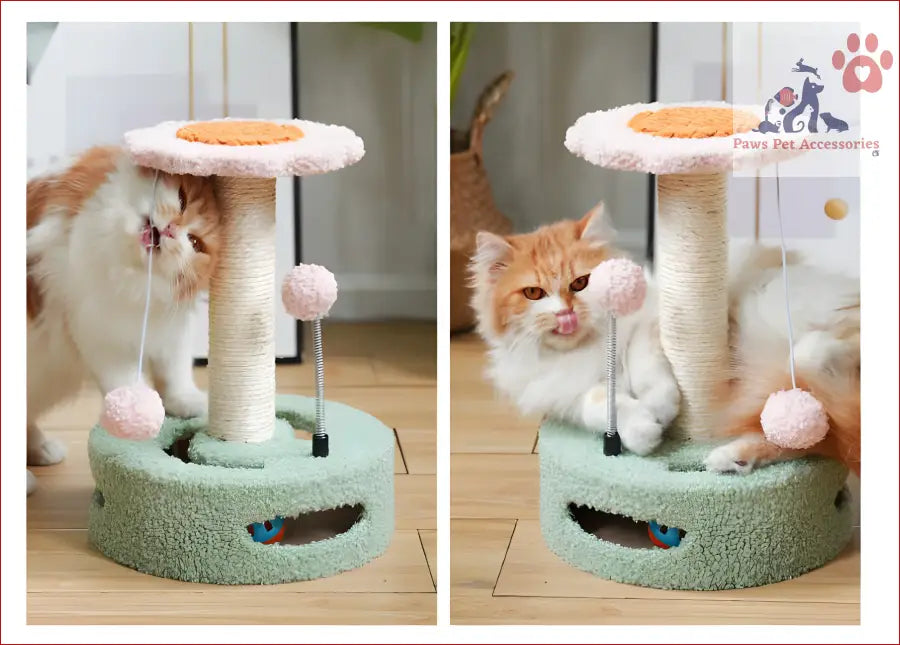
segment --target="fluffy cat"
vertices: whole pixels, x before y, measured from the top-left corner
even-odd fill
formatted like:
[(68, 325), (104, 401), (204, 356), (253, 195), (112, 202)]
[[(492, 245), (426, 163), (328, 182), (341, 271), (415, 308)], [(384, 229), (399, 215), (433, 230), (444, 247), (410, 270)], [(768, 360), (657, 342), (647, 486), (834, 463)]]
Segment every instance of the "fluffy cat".
[[(600, 433), (607, 426), (605, 373), (606, 312), (592, 310), (584, 301), (580, 292), (587, 286), (589, 272), (604, 259), (623, 254), (612, 246), (612, 232), (605, 220), (602, 203), (578, 222), (563, 221), (527, 234), (502, 237), (489, 233), (479, 233), (471, 270), (474, 292), (473, 307), (476, 311), (479, 331), (489, 345), (489, 377), (500, 391), (514, 400), (524, 414), (536, 413), (565, 419)], [(661, 442), (664, 430), (678, 414), (680, 395), (672, 371), (660, 345), (655, 312), (655, 294), (650, 283), (644, 307), (639, 312), (619, 320), (617, 385), (618, 427), (623, 446), (634, 453), (649, 454)]]
[(729, 310), (732, 368), (731, 379), (716, 393), (720, 406), (718, 431), (712, 438), (735, 436), (735, 440), (712, 451), (706, 460), (707, 468), (715, 471), (745, 473), (758, 466), (811, 453), (837, 458), (856, 473), (860, 474), (860, 293), (858, 280), (832, 274), (804, 263), (798, 254), (788, 253), (787, 259), (797, 387), (807, 390), (823, 404), (828, 415), (830, 430), (824, 440), (806, 451), (785, 450), (766, 441), (760, 426), (760, 414), (770, 393), (791, 387), (781, 249), (755, 247), (734, 262), (730, 273)]
[[(148, 255), (154, 253), (150, 312), (144, 362), (169, 414), (187, 417), (206, 414), (207, 396), (193, 382), (189, 319), (198, 295), (207, 288), (219, 251), (219, 215), (209, 179), (159, 173), (152, 227), (149, 221), (155, 171), (135, 166), (118, 147), (91, 148), (67, 167), (32, 179), (27, 186), (27, 464), (46, 465), (62, 461), (66, 451), (64, 443), (45, 436), (36, 424), (43, 413), (78, 392), (86, 378), (93, 378), (102, 393), (135, 382), (147, 281)], [(28, 473), (29, 493), (35, 481)]]
[[(579, 296), (593, 267), (607, 258), (623, 254), (612, 245), (613, 233), (604, 220), (601, 204), (578, 222), (563, 221), (527, 234), (504, 237), (480, 232), (471, 269), (478, 329), (489, 346), (488, 377), (527, 414), (535, 413), (562, 418), (599, 433), (606, 428), (605, 356), (606, 315), (587, 306)], [(729, 306), (732, 372), (714, 396), (719, 412), (715, 430), (698, 439), (719, 440), (736, 437), (708, 454), (705, 466), (712, 471), (744, 473), (764, 464), (813, 452), (836, 457), (859, 473), (859, 288), (857, 282), (803, 265), (795, 255), (788, 256), (798, 386), (808, 390), (825, 405), (831, 429), (825, 440), (808, 451), (785, 451), (764, 440), (759, 415), (770, 392), (791, 388), (780, 250), (755, 248), (730, 271)], [(651, 278), (643, 309), (618, 321), (619, 364), (617, 372), (619, 428), (623, 445), (634, 453), (648, 454), (661, 442), (664, 430), (679, 412), (680, 394), (659, 340), (655, 287)]]

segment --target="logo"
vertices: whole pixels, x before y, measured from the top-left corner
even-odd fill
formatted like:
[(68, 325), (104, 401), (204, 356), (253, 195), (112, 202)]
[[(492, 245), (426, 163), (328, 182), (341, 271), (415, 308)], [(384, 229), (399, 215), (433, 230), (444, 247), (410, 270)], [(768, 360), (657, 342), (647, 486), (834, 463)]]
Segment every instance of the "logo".
[[(829, 96), (815, 61), (807, 61), (802, 57), (786, 70), (789, 83), (770, 95), (765, 104), (763, 119), (752, 132), (775, 135), (770, 138), (734, 139), (734, 147), (744, 149), (765, 149), (869, 151), (872, 156), (880, 156), (880, 140), (840, 137), (841, 133), (846, 133), (857, 128), (858, 115), (839, 115), (833, 110), (821, 111), (829, 106)], [(832, 55), (831, 64), (841, 74), (842, 86), (847, 93), (854, 94), (864, 91), (874, 94), (880, 90), (884, 81), (884, 72), (893, 67), (893, 55), (887, 48), (879, 52), (879, 41), (875, 34), (868, 34), (862, 42), (858, 34), (850, 34), (846, 39), (847, 54), (842, 50), (835, 50)], [(852, 110), (847, 101), (850, 97), (838, 96), (832, 105), (836, 105), (838, 110)], [(797, 75), (803, 75), (801, 83), (792, 81)], [(858, 52), (864, 42), (866, 52)], [(870, 54), (876, 55), (877, 61)]]
[[(820, 111), (824, 87), (818, 68), (801, 57), (789, 71), (793, 74), (805, 74), (801, 87), (797, 90), (790, 86), (784, 86), (766, 101), (763, 120), (753, 131), (765, 134), (787, 133), (792, 134), (806, 132), (814, 134), (825, 133), (842, 133), (851, 129), (847, 121), (830, 111)], [(863, 91), (875, 93), (882, 87), (884, 70), (889, 70), (893, 64), (893, 54), (886, 49), (878, 55), (879, 63), (866, 54), (860, 54), (848, 61), (843, 51), (837, 49), (832, 56), (832, 66), (839, 71), (843, 69), (842, 82), (845, 91), (852, 93)], [(860, 36), (851, 33), (847, 38), (847, 49), (852, 55), (860, 49)], [(878, 40), (875, 34), (868, 34), (865, 39), (865, 46), (869, 53), (875, 53), (878, 49)], [(864, 142), (854, 146), (821, 146), (825, 149), (850, 147), (878, 148), (877, 142)]]
[(790, 71), (794, 73), (805, 73), (806, 77), (799, 92), (789, 86), (785, 86), (768, 99), (765, 107), (764, 118), (754, 131), (764, 133), (796, 133), (806, 131), (813, 133), (819, 133), (820, 121), (826, 132), (846, 132), (849, 128), (847, 122), (829, 112), (820, 112), (820, 95), (824, 89), (818, 69), (807, 64), (801, 57)]
[[(852, 93), (863, 91), (874, 93), (881, 89), (883, 77), (882, 71), (891, 69), (893, 62), (893, 54), (888, 50), (882, 51), (879, 57), (879, 64), (867, 54), (858, 54), (847, 63), (844, 51), (836, 50), (832, 56), (832, 66), (839, 71), (843, 69), (842, 83), (845, 90)], [(860, 37), (856, 34), (850, 34), (847, 38), (847, 50), (854, 55), (860, 48)], [(874, 54), (878, 48), (878, 40), (875, 34), (870, 33), (866, 36), (865, 45), (868, 52)]]

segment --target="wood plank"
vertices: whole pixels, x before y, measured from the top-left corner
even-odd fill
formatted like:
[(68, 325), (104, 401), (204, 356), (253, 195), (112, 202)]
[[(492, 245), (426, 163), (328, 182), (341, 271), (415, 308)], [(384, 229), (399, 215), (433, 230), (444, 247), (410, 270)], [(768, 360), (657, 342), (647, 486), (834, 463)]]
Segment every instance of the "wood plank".
[(749, 600), (810, 603), (823, 602), (860, 604), (859, 574), (859, 545), (857, 539), (835, 560), (821, 568), (792, 580), (756, 588), (707, 592), (651, 589), (609, 581), (571, 567), (552, 553), (543, 542), (538, 520), (520, 520), (517, 524), (494, 594), (500, 596), (619, 598), (641, 598), (649, 600), (673, 600), (720, 601)]
[(328, 578), (276, 585), (230, 586), (207, 585), (177, 581), (147, 575), (118, 564), (102, 555), (88, 544), (87, 531), (83, 530), (29, 531), (27, 548), (28, 592), (109, 592), (160, 591), (205, 591), (227, 597), (249, 590), (270, 594), (330, 592), (363, 593), (435, 592), (418, 533), (414, 530), (397, 531), (386, 553), (363, 567)]
[(505, 518), (538, 519), (539, 505), (539, 469), (538, 456), (529, 453), (521, 455), (487, 454), (451, 454), (451, 518)]
[(457, 609), (456, 598), (463, 596), (477, 596), (483, 602), (490, 597), (500, 572), (515, 525), (515, 520), (477, 520), (455, 519), (450, 522), (451, 580), (451, 614), (456, 615)]
[(436, 529), (436, 477), (432, 475), (413, 475), (400, 475), (395, 478), (395, 521), (397, 529)]
[(122, 594), (107, 591), (81, 592), (34, 592), (27, 595), (28, 624), (118, 624), (122, 625), (161, 624), (242, 624), (261, 625), (284, 624), (403, 624), (436, 625), (436, 593), (283, 593), (277, 594), (259, 593), (257, 588), (229, 595), (226, 603), (219, 592), (224, 588), (216, 586), (216, 591), (170, 591), (164, 594), (154, 591), (141, 591)]
[(529, 453), (532, 449), (535, 435), (539, 422), (539, 418), (522, 416), (511, 403), (502, 398), (484, 376), (485, 364), (485, 345), (474, 335), (465, 335), (452, 338), (450, 345), (451, 367), (451, 452), (506, 453)]
[(673, 625), (680, 624), (701, 625), (710, 624), (733, 625), (755, 624), (780, 625), (858, 625), (860, 621), (859, 605), (853, 604), (820, 602), (816, 603), (786, 602), (682, 600), (650, 601), (643, 599), (535, 598), (495, 597), (486, 601), (481, 596), (453, 596), (451, 612), (451, 624), (464, 625), (501, 625), (506, 624), (529, 625)]
[(434, 425), (427, 428), (400, 427), (395, 429), (399, 440), (399, 447), (402, 452), (403, 460), (410, 474), (436, 474), (436, 430)]

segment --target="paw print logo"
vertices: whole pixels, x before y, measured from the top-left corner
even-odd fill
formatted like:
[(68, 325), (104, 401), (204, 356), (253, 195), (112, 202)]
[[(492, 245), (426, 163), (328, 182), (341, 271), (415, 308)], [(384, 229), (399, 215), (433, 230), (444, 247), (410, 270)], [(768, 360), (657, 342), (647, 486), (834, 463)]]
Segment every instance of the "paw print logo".
[[(832, 59), (833, 67), (838, 70), (844, 68), (843, 79), (843, 88), (849, 92), (854, 93), (864, 90), (871, 93), (877, 92), (882, 86), (882, 70), (889, 70), (893, 63), (893, 57), (890, 51), (886, 50), (881, 52), (878, 63), (865, 53), (858, 54), (847, 62), (844, 52), (837, 49), (833, 54)], [(860, 37), (856, 34), (850, 34), (847, 38), (847, 49), (851, 55), (856, 54), (860, 47)], [(865, 46), (869, 53), (874, 54), (878, 48), (878, 40), (876, 34), (868, 34), (865, 39)]]

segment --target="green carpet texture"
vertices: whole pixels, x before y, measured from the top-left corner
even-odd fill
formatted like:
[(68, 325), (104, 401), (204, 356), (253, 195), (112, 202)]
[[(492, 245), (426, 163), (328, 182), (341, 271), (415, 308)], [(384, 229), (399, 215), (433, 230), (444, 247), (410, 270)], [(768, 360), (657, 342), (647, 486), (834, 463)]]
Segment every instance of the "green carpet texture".
[[(394, 526), (394, 433), (372, 416), (340, 403), (326, 402), (326, 423), (331, 449), (328, 458), (312, 458), (310, 440), (295, 439), (293, 428), (311, 430), (314, 426), (314, 398), (279, 394), (276, 403), (276, 435), (271, 441), (257, 444), (222, 442), (203, 434), (205, 419), (167, 419), (157, 439), (141, 442), (114, 438), (98, 426), (92, 430), (89, 442), (90, 463), (96, 486), (89, 514), (89, 538), (100, 551), (117, 562), (149, 574), (186, 581), (226, 584), (270, 584), (324, 577), (360, 566), (384, 553), (390, 543)], [(362, 515), (345, 532), (301, 545), (256, 543), (248, 532), (247, 525), (279, 517), (304, 519), (308, 513), (361, 505)], [(183, 445), (190, 441), (185, 460), (169, 453), (174, 445)]]
[[(539, 443), (541, 488), (540, 522), (547, 547), (572, 566), (602, 577), (625, 583), (665, 589), (716, 590), (758, 586), (789, 579), (816, 568), (836, 557), (848, 542), (852, 534), (851, 505), (845, 485), (847, 471), (840, 463), (822, 458), (807, 458), (763, 467), (745, 476), (704, 472), (702, 462), (711, 445), (687, 443), (663, 445), (652, 457), (640, 457), (627, 453), (608, 457), (603, 455), (602, 437), (555, 421), (547, 421), (541, 426)], [(653, 547), (647, 538), (647, 549), (624, 545), (586, 532), (569, 511), (580, 506), (642, 522), (652, 521), (686, 531), (680, 545), (667, 549)], [(621, 520), (632, 527), (647, 526)]]

